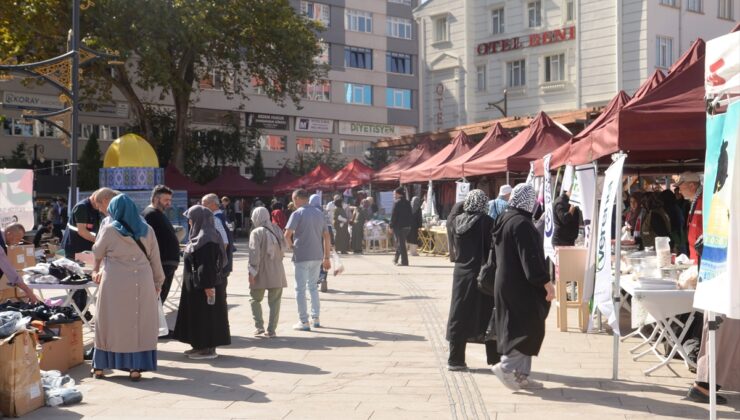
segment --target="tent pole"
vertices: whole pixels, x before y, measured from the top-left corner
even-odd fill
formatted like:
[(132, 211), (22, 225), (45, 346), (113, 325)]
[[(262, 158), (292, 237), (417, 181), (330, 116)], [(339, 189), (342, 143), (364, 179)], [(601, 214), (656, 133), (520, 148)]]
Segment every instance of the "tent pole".
[(716, 331), (719, 327), (716, 316), (714, 312), (708, 311), (707, 313), (709, 326), (708, 331), (709, 361), (709, 380), (710, 402), (710, 420), (717, 420), (716, 399)]
[(506, 184), (509, 185), (510, 185), (509, 175), (509, 171), (507, 169), (506, 174)]
[(615, 219), (615, 277), (613, 287), (613, 298), (614, 312), (617, 324), (617, 329), (613, 333), (613, 380), (618, 380), (619, 352), (620, 337), (619, 328), (621, 300), (621, 290), (620, 286), (621, 274), (621, 234), (623, 211), (623, 190), (620, 172), (618, 195), (615, 200), (617, 213)]

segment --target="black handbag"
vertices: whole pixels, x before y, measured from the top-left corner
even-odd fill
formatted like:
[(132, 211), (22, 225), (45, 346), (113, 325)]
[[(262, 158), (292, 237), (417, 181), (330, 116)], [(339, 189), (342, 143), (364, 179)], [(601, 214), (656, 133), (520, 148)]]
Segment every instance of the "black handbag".
[[(486, 261), (482, 264), (477, 277), (477, 284), (478, 290), (484, 294), (491, 296), (494, 296), (496, 264), (495, 248), (492, 241)], [(485, 235), (483, 235), (484, 239)]]

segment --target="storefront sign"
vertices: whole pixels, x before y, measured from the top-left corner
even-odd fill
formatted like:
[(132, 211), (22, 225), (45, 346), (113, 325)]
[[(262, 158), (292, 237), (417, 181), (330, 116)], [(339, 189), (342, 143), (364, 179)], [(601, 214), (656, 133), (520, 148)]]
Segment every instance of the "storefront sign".
[(303, 131), (323, 133), (333, 133), (333, 120), (327, 119), (321, 119), (300, 117), (296, 117), (295, 122), (295, 131)]
[(362, 136), (379, 137), (395, 137), (414, 133), (415, 129), (412, 127), (407, 127), (376, 123), (367, 123), (357, 122), (339, 121), (339, 134)]
[(476, 49), (477, 55), (486, 55), (509, 51), (526, 48), (552, 44), (567, 41), (575, 40), (576, 36), (576, 31), (575, 26), (569, 27), (526, 36), (499, 40), (482, 43), (477, 45)]
[(64, 107), (57, 96), (13, 92), (5, 91), (2, 100), (3, 107), (8, 108), (26, 108), (47, 111), (54, 111), (63, 109)]
[(82, 104), (80, 108), (84, 115), (107, 117), (129, 118), (129, 104), (125, 102), (116, 102), (112, 104)]
[(283, 115), (260, 113), (245, 113), (246, 121), (246, 126), (252, 128), (265, 129), (288, 130), (289, 128), (288, 117)]

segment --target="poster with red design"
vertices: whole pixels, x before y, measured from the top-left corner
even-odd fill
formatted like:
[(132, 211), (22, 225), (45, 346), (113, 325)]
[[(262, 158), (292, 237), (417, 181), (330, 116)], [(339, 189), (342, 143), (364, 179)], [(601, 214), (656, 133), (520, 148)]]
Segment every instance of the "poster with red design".
[(32, 170), (20, 169), (0, 169), (0, 228), (4, 229), (6, 226), (17, 222), (22, 224), (27, 231), (32, 230), (34, 226), (33, 191), (33, 178), (34, 174)]

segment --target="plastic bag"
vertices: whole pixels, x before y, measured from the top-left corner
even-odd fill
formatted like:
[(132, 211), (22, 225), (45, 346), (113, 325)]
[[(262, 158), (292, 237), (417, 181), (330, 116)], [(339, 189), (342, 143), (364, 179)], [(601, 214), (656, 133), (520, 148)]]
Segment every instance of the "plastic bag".
[(344, 272), (344, 267), (342, 262), (338, 254), (334, 251), (332, 251), (331, 256), (331, 262), (334, 276), (338, 276), (340, 274)]
[(159, 334), (158, 332), (159, 337), (167, 336), (169, 333), (169, 329), (166, 318), (164, 312), (162, 302), (158, 297), (158, 301), (159, 327)]
[(29, 317), (22, 317), (20, 312), (7, 311), (3, 312), (0, 312), (0, 338), (9, 337), (17, 331), (23, 330), (32, 319)]
[(78, 403), (82, 401), (82, 393), (75, 388), (76, 383), (69, 375), (63, 375), (60, 371), (54, 370), (49, 371), (41, 371), (41, 380), (44, 391), (46, 405), (52, 407), (63, 405), (70, 405)]

